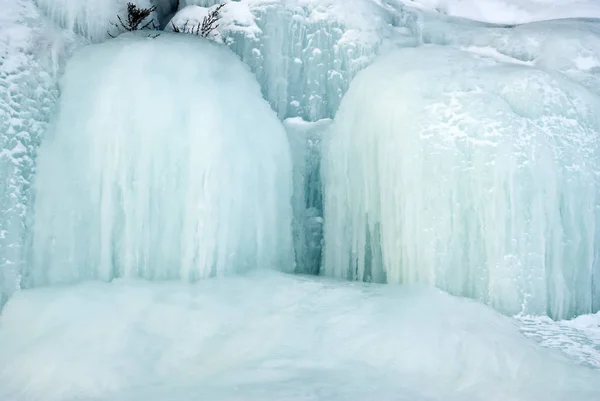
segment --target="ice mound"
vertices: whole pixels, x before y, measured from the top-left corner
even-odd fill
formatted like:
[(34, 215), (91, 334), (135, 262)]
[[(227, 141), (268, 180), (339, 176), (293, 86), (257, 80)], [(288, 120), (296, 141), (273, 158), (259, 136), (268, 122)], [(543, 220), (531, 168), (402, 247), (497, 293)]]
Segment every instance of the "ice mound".
[(154, 39), (142, 32), (138, 35), (124, 35), (107, 43), (81, 48), (69, 62), (61, 87), (62, 95), (58, 114), (39, 151), (31, 258), (26, 273), (26, 286), (94, 278), (108, 280), (119, 277), (196, 280), (260, 267), (290, 270), (294, 267), (291, 240), (291, 159), (285, 131), (267, 103), (261, 98), (259, 87), (250, 71), (227, 49), (199, 38), (165, 33)]
[(600, 287), (590, 285), (600, 279), (600, 134), (600, 99), (582, 86), (559, 75), (519, 64), (505, 63), (451, 48), (431, 46), (394, 51), (360, 74), (353, 83), (335, 119), (324, 155), (325, 221), (325, 256), (322, 273), (353, 280), (395, 283), (423, 283), (434, 285), (451, 293), (478, 299), (510, 314), (524, 312), (562, 318), (597, 311), (600, 307)]

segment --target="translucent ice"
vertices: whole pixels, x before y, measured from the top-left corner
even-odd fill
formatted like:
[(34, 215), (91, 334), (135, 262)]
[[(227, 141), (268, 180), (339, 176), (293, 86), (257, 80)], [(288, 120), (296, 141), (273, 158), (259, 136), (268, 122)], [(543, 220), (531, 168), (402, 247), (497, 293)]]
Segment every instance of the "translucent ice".
[(291, 242), (291, 161), (285, 130), (268, 105), (260, 96), (260, 89), (250, 71), (226, 48), (196, 37), (164, 33), (154, 40), (142, 32), (138, 35), (123, 35), (112, 41), (80, 49), (68, 64), (62, 85), (62, 96), (57, 117), (39, 152), (39, 172), (37, 176), (32, 256), (27, 274), (27, 285), (34, 285), (93, 278), (106, 280), (123, 276), (136, 276), (152, 279), (178, 278), (192, 280), (260, 267), (293, 270), (293, 254)]
[(325, 245), (324, 274), (356, 280), (396, 283), (424, 283), (435, 285), (451, 293), (479, 299), (507, 313), (528, 312), (560, 318), (600, 310), (600, 148), (600, 99), (592, 92), (561, 75), (517, 63), (506, 63), (447, 47), (428, 46), (415, 49), (396, 50), (357, 76), (338, 111), (324, 158), (325, 204)]
[(332, 120), (326, 119), (311, 123), (305, 121), (299, 118), (292, 118), (284, 121), (292, 151), (294, 184), (293, 206), (294, 214), (293, 230), (296, 253), (296, 272), (303, 273), (318, 274), (320, 269), (323, 243), (323, 211), (321, 169), (322, 147), (322, 141), (325, 133), (330, 127)]

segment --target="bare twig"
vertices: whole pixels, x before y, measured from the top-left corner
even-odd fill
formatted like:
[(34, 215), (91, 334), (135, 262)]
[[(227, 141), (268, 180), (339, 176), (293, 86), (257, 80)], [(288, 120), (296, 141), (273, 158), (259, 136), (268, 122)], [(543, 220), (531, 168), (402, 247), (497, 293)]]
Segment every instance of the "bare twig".
[(207, 37), (213, 33), (220, 25), (216, 23), (222, 18), (221, 11), (226, 4), (220, 4), (212, 10), (204, 17), (202, 21), (188, 29), (188, 25), (189, 21), (186, 21), (182, 27), (175, 25), (172, 21), (172, 31), (176, 33), (185, 33), (194, 35), (198, 36)]
[[(112, 22), (110, 23), (120, 31), (122, 30), (131, 32), (134, 31), (147, 29), (151, 27), (151, 29), (157, 29), (153, 19), (149, 21), (145, 22), (147, 18), (151, 17), (151, 14), (155, 11), (157, 7), (153, 6), (149, 8), (140, 8), (133, 3), (129, 2), (127, 5), (127, 18), (125, 22), (119, 15), (117, 15), (118, 23)], [(108, 35), (114, 38), (115, 37), (108, 31)]]

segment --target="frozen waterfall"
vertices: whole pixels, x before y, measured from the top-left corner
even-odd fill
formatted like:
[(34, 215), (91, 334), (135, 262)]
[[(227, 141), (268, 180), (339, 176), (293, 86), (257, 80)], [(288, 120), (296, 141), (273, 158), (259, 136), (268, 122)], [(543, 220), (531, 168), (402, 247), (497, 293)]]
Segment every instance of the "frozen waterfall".
[(248, 69), (232, 54), (216, 45), (191, 37), (164, 34), (157, 38), (125, 35), (108, 43), (81, 48), (69, 62), (61, 88), (62, 96), (56, 120), (40, 148), (32, 236), (32, 256), (26, 276), (30, 285), (95, 278), (109, 280), (115, 277), (176, 278), (192, 280), (260, 267), (294, 270), (291, 237), (291, 161), (285, 131), (266, 102), (260, 96), (260, 90)]
[(363, 72), (354, 81), (336, 117), (325, 155), (325, 274), (348, 279), (392, 283), (428, 283), (454, 294), (482, 300), (509, 314), (524, 312), (564, 318), (600, 309), (600, 125), (600, 98), (585, 88), (561, 76), (522, 64), (504, 63), (468, 52), (440, 46), (394, 51)]
[[(591, 0), (0, 0), (0, 400), (18, 401), (282, 401), (440, 401), (600, 401), (600, 19), (600, 6)], [(145, 21), (152, 29), (131, 33), (115, 27), (130, 1), (141, 7), (156, 7)], [(206, 38), (178, 32), (174, 28), (197, 23), (223, 1), (217, 29)]]

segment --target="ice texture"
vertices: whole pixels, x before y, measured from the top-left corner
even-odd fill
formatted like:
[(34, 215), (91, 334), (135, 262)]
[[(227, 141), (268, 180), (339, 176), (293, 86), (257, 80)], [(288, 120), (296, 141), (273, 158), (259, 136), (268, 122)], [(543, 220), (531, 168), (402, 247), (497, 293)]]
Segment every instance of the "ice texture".
[[(387, 16), (379, 4), (370, 0), (328, 0), (324, 1), (306, 0), (296, 0), (283, 2), (263, 0), (243, 0), (238, 2), (228, 1), (222, 11), (223, 17), (219, 24), (219, 34), (223, 41), (251, 67), (263, 89), (263, 95), (270, 103), (280, 118), (297, 117), (310, 121), (333, 117), (341, 99), (354, 75), (374, 59), (381, 40), (380, 34), (384, 29)], [(180, 4), (181, 9), (171, 22), (182, 26), (187, 20), (194, 21), (201, 19), (206, 13), (205, 8), (218, 3), (212, 0), (187, 0)]]
[(52, 287), (21, 291), (10, 300), (0, 318), (0, 398), (14, 400), (66, 401), (203, 400), (220, 401), (311, 400), (334, 401), (350, 400), (451, 401), (597, 401), (600, 397), (600, 371), (576, 365), (556, 350), (545, 349), (521, 335), (516, 321), (476, 302), (451, 296), (433, 288), (405, 287), (343, 282), (314, 277), (285, 275), (272, 272), (201, 281), (194, 285), (117, 280), (111, 283), (90, 282), (66, 287)]
[(589, 90), (559, 74), (519, 64), (505, 63), (449, 47), (429, 46), (392, 51), (355, 78), (338, 112), (324, 153), (325, 223), (325, 253), (322, 273), (353, 280), (395, 283), (421, 283), (434, 285), (451, 293), (478, 299), (506, 313), (546, 314), (557, 319), (600, 310), (600, 152), (600, 98)]
[(560, 350), (573, 359), (586, 366), (600, 370), (600, 313), (593, 314), (581, 315), (571, 320), (567, 320), (555, 321), (546, 316), (521, 315), (517, 316), (521, 323), (521, 332), (544, 346)]
[(30, 198), (30, 185), (35, 169), (35, 153), (47, 121), (51, 117), (58, 94), (55, 78), (65, 57), (73, 43), (73, 39), (56, 30), (40, 15), (32, 1), (24, 0), (0, 0), (0, 308), (12, 292), (19, 288), (23, 257), (23, 241), (27, 228), (28, 206)]
[(292, 152), (294, 189), (293, 200), (294, 219), (293, 226), (296, 260), (296, 273), (318, 274), (321, 266), (323, 243), (323, 208), (321, 171), (322, 143), (323, 138), (332, 123), (332, 119), (325, 119), (314, 122), (308, 122), (298, 118), (291, 118), (284, 121)]
[(143, 33), (122, 35), (112, 41), (80, 48), (68, 63), (61, 87), (62, 96), (56, 118), (39, 151), (31, 258), (26, 274), (27, 286), (91, 279), (109, 280), (118, 277), (194, 280), (257, 268), (272, 268), (288, 271), (294, 268), (291, 229), (291, 158), (285, 131), (266, 101), (261, 98), (260, 89), (250, 71), (226, 48), (196, 37), (164, 33), (154, 40)]

